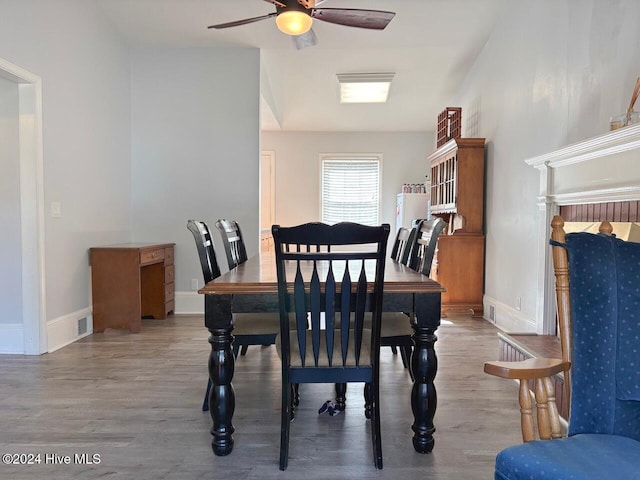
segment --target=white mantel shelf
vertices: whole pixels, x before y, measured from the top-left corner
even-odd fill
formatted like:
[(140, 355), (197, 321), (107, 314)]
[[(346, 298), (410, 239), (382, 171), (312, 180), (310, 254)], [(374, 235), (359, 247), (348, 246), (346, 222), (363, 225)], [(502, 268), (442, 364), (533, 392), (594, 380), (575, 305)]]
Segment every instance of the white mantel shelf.
[(605, 157), (640, 148), (640, 124), (621, 128), (593, 138), (566, 146), (555, 151), (551, 152), (525, 160), (527, 164), (536, 168), (550, 167), (555, 168), (562, 167), (598, 158)]
[(640, 125), (633, 125), (619, 129), (525, 160), (527, 164), (537, 169), (540, 174), (538, 204), (540, 211), (538, 229), (538, 273), (536, 315), (536, 334), (552, 334), (555, 330), (555, 304), (554, 281), (550, 249), (547, 244), (550, 234), (550, 224), (553, 216), (559, 213), (560, 206), (624, 201), (629, 200), (640, 200)]

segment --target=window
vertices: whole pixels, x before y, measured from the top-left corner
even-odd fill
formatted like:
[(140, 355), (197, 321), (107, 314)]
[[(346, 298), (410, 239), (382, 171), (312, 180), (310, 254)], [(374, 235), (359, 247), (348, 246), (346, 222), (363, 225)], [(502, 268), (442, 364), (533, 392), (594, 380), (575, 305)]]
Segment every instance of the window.
[(344, 221), (354, 222), (369, 225), (379, 225), (379, 186), (381, 155), (346, 155), (342, 156), (332, 155), (321, 155), (321, 218), (324, 223), (333, 224)]

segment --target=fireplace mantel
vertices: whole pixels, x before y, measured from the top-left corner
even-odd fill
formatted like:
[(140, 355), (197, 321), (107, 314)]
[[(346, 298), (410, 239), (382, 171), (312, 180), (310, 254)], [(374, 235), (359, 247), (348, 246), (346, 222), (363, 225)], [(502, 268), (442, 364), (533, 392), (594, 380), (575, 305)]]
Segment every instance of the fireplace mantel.
[(640, 125), (634, 125), (609, 132), (602, 135), (569, 145), (548, 153), (525, 160), (527, 164), (539, 170), (540, 180), (538, 203), (540, 210), (538, 230), (538, 272), (536, 310), (536, 334), (553, 334), (555, 330), (555, 297), (551, 253), (548, 243), (551, 221), (554, 215), (558, 214), (560, 206), (632, 200), (640, 200)]

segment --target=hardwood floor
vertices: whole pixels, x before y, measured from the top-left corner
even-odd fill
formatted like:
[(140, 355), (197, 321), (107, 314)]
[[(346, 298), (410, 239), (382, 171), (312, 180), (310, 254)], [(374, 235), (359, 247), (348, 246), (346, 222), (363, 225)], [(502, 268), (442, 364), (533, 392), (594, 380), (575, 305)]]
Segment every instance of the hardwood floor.
[[(279, 360), (274, 347), (253, 347), (237, 361), (234, 382), (236, 397), (234, 451), (228, 457), (214, 457), (210, 445), (211, 417), (200, 409), (207, 378), (208, 336), (201, 316), (175, 316), (165, 320), (144, 320), (141, 334), (112, 330), (90, 336), (53, 353), (37, 357), (0, 355), (0, 453), (41, 454), (39, 465), (0, 465), (0, 478), (23, 479), (274, 479), (278, 478), (301, 479), (492, 479), (495, 454), (504, 447), (521, 442), (516, 383), (483, 374), (483, 361), (498, 358), (498, 341), (495, 328), (486, 321), (464, 317), (452, 317), (438, 331), (438, 402), (434, 451), (426, 456), (414, 452), (411, 442), (410, 378), (399, 357), (392, 355), (389, 348), (382, 349), (381, 396), (384, 469), (378, 472), (373, 465), (369, 428), (363, 412), (362, 387), (349, 385), (346, 412), (337, 416), (317, 415), (318, 406), (333, 396), (333, 385), (301, 386), (301, 404), (292, 428), (289, 466), (287, 472), (278, 471), (280, 388)], [(99, 464), (74, 464), (75, 454), (99, 454)], [(52, 455), (70, 455), (71, 465), (51, 464)]]

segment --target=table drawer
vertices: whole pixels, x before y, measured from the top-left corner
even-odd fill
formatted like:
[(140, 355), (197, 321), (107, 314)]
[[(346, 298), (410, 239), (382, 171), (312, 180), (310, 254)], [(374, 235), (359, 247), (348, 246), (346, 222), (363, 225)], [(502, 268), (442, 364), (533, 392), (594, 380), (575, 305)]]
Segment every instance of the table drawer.
[(140, 251), (140, 264), (142, 265), (155, 263), (159, 262), (164, 261), (165, 255), (165, 249), (161, 248), (160, 249)]
[(175, 270), (175, 269), (174, 265), (169, 265), (165, 267), (164, 283), (170, 283), (174, 282)]
[(165, 285), (165, 302), (167, 302), (174, 299), (175, 285), (173, 282)]

